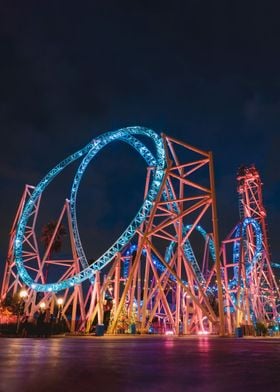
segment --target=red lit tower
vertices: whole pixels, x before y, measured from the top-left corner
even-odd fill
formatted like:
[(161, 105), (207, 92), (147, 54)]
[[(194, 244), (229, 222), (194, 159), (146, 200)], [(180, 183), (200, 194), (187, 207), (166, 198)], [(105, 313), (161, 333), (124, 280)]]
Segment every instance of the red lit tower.
[[(259, 322), (269, 325), (273, 325), (279, 322), (279, 301), (280, 295), (278, 286), (272, 269), (271, 264), (267, 233), (266, 212), (263, 204), (262, 189), (262, 184), (258, 170), (253, 165), (249, 167), (241, 166), (237, 174), (237, 189), (239, 197), (239, 205), (240, 221), (230, 234), (222, 244), (222, 258), (225, 295), (227, 328), (229, 333), (233, 333), (234, 328), (244, 325), (252, 325)], [(229, 246), (231, 246), (231, 252), (227, 251)]]

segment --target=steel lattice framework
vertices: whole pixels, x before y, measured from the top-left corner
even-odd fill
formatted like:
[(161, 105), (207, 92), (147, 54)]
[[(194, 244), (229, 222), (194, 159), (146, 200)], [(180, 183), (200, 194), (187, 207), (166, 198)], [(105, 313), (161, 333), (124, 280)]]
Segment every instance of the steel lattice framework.
[[(104, 322), (104, 302), (109, 294), (113, 301), (109, 331), (115, 334), (119, 329), (119, 321), (125, 312), (128, 319), (133, 319), (139, 332), (146, 332), (156, 324), (160, 330), (169, 330), (176, 334), (218, 331), (224, 335), (223, 304), (219, 252), (219, 248), (213, 162), (211, 154), (164, 135), (160, 136), (151, 130), (140, 127), (130, 127), (101, 135), (53, 168), (36, 187), (27, 186), (12, 229), (8, 260), (2, 288), (2, 299), (24, 285), (28, 286), (29, 294), (25, 309), (32, 315), (43, 300), (53, 309), (57, 292), (64, 296), (63, 315), (71, 331), (89, 331), (97, 318), (99, 323)], [(89, 265), (79, 235), (76, 214), (76, 198), (82, 176), (90, 162), (103, 147), (116, 140), (126, 142), (138, 151), (148, 165), (144, 202), (133, 221), (115, 243), (93, 263)], [(36, 230), (36, 221), (43, 192), (53, 179), (70, 164), (80, 158), (81, 162), (74, 179), (69, 198), (63, 207), (50, 243), (44, 254), (40, 255)], [(66, 222), (71, 245), (71, 256), (66, 260), (49, 259), (49, 252), (63, 218)], [(59, 279), (54, 283), (45, 282), (44, 268), (49, 264), (65, 269)], [(155, 157), (137, 137), (148, 137), (154, 143)], [(215, 271), (218, 295), (210, 288), (209, 270)], [(197, 234), (202, 237), (205, 245), (198, 244)], [(71, 321), (69, 324), (69, 311), (71, 311)], [(38, 297), (38, 292), (44, 293)]]
[[(140, 127), (131, 127), (113, 132), (109, 132), (98, 137), (82, 149), (73, 154), (60, 163), (46, 175), (46, 176), (35, 188), (25, 206), (19, 220), (14, 243), (15, 251), (15, 261), (19, 275), (25, 284), (32, 287), (35, 291), (52, 291), (56, 292), (82, 282), (92, 277), (95, 271), (102, 269), (105, 265), (109, 263), (117, 252), (132, 238), (138, 226), (145, 220), (153, 205), (153, 202), (159, 192), (163, 179), (166, 162), (164, 149), (162, 140), (156, 133), (151, 130)], [(121, 140), (130, 144), (140, 153), (147, 163), (156, 165), (152, 183), (142, 206), (133, 221), (115, 243), (92, 265), (88, 266), (87, 260), (84, 254), (79, 235), (76, 218), (76, 196), (82, 176), (89, 163), (98, 152), (108, 144), (116, 140)], [(71, 163), (85, 155), (80, 165), (73, 182), (70, 199), (70, 206), (73, 228), (74, 239), (78, 256), (84, 269), (78, 274), (64, 281), (51, 284), (40, 284), (35, 282), (28, 273), (24, 265), (22, 254), (22, 245), (28, 220), (33, 213), (35, 204), (45, 189), (56, 176)], [(147, 148), (139, 141), (132, 137), (135, 135), (142, 135), (151, 138), (155, 145), (157, 155), (155, 160)]]
[(249, 329), (259, 321), (267, 325), (272, 325), (277, 323), (279, 318), (279, 289), (271, 265), (267, 236), (266, 213), (263, 203), (262, 196), (262, 185), (259, 173), (255, 167), (241, 167), (237, 175), (239, 202), (240, 222), (232, 231), (222, 244), (222, 258), (223, 280), (225, 295), (227, 328), (230, 334), (236, 327), (245, 326)]

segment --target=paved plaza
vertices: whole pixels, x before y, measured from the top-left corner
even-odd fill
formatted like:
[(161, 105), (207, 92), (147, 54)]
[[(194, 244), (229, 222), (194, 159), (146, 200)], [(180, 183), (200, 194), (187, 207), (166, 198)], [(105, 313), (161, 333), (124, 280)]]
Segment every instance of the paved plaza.
[(183, 337), (132, 336), (116, 337), (105, 336), (103, 337), (83, 337), (37, 338), (0, 338), (1, 373), (0, 378), (0, 392), (81, 391), (130, 391), (173, 391), (209, 391), (213, 392), (248, 391), (280, 391), (280, 338), (223, 338), (201, 337), (197, 338)]

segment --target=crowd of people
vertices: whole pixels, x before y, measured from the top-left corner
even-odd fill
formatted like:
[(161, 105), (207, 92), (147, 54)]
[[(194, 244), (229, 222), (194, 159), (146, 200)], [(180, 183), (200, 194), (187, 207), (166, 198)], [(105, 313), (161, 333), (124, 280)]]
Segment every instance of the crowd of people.
[(22, 315), (19, 321), (19, 329), (18, 334), (23, 337), (33, 336), (38, 337), (43, 337), (48, 338), (53, 334), (62, 333), (64, 330), (64, 322), (60, 319), (60, 315), (55, 316), (51, 313), (50, 308), (40, 309), (34, 313), (33, 317), (26, 314)]

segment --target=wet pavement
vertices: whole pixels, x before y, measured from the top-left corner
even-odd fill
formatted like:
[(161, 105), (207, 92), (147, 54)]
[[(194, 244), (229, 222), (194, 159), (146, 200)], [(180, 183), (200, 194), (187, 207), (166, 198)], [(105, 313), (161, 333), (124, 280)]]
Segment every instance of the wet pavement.
[(248, 391), (280, 391), (280, 339), (270, 338), (263, 339), (247, 338), (221, 338), (201, 337), (197, 338), (181, 337), (141, 337), (76, 337), (40, 339), (30, 338), (0, 338), (0, 392), (83, 391), (109, 392), (114, 391), (154, 391), (168, 391), (172, 392), (181, 391), (239, 392)]

